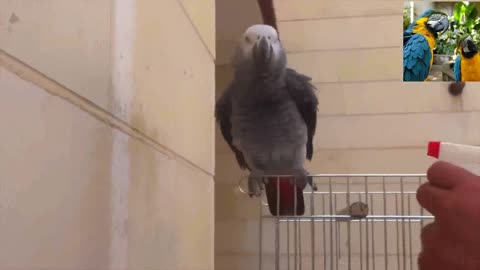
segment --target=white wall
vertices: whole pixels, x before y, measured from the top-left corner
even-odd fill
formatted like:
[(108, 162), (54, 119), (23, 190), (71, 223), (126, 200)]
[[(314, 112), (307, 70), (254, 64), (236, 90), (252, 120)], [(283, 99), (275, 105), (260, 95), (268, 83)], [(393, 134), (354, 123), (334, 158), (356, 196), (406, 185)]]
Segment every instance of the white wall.
[(215, 10), (213, 1), (155, 1), (64, 1), (0, 0), (0, 117), (5, 129), (0, 138), (0, 269), (213, 269), (214, 206), (213, 201), (214, 147), (213, 106), (214, 102)]

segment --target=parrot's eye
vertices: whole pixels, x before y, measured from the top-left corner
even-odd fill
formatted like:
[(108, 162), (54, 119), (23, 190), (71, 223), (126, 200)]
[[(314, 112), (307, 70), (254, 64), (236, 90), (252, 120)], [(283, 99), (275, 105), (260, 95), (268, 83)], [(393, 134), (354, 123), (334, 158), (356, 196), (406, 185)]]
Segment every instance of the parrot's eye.
[(250, 42), (250, 38), (247, 36), (245, 36), (245, 40), (246, 42)]
[(431, 20), (436, 20), (434, 21), (439, 20), (443, 17), (442, 16), (441, 14), (432, 14), (430, 17)]
[(270, 36), (267, 37), (269, 41), (271, 38)]

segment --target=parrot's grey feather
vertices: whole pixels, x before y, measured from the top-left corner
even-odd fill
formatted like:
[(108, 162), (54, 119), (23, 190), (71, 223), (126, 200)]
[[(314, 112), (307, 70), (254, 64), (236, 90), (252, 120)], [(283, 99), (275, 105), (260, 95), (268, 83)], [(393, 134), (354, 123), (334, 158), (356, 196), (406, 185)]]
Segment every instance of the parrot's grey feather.
[[(302, 79), (298, 74), (289, 71), (289, 77), (287, 81), (286, 72), (282, 72), (280, 76), (258, 77), (254, 78), (238, 74), (223, 96), (230, 96), (231, 104), (231, 124), (230, 122), (232, 144), (244, 154), (246, 162), (254, 172), (269, 174), (303, 174), (303, 163), (307, 155), (308, 127), (298, 107), (304, 108), (300, 100), (305, 90), (298, 90), (299, 85), (301, 85)], [(287, 88), (287, 83), (293, 86), (291, 90)], [(291, 97), (296, 96), (298, 101)]]
[(238, 163), (241, 169), (250, 169), (241, 151), (240, 151), (232, 144), (231, 123), (230, 117), (231, 117), (232, 110), (231, 91), (231, 86), (225, 90), (225, 91), (221, 97), (217, 102), (215, 108), (215, 116), (220, 125), (220, 129), (225, 140), (231, 149), (235, 154)]
[(317, 115), (318, 100), (315, 94), (316, 87), (311, 82), (311, 78), (297, 72), (291, 68), (287, 68), (286, 73), (286, 81), (287, 89), (291, 97), (295, 102), (300, 113), (307, 126), (307, 132), (308, 136), (306, 154), (307, 159), (311, 160), (313, 156), (313, 138), (316, 129)]
[(311, 160), (313, 155), (313, 137), (315, 133), (318, 101), (315, 92), (315, 88), (311, 82), (311, 78), (287, 67), (286, 54), (273, 28), (263, 25), (254, 25), (246, 31), (237, 48), (234, 59), (234, 78), (230, 84), (216, 103), (216, 120), (219, 122), (223, 137), (235, 154), (240, 167), (249, 169), (249, 191), (254, 194), (258, 191), (254, 184), (260, 182), (263, 175), (295, 175), (297, 186), (303, 189), (307, 183), (313, 184), (304, 167), (305, 159)]

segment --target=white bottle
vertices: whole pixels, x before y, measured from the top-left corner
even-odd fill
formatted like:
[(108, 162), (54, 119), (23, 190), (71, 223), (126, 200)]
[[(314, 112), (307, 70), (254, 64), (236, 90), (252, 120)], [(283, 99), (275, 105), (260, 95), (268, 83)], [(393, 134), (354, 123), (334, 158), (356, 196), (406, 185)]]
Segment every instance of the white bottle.
[(428, 151), (427, 155), (453, 164), (462, 167), (467, 170), (475, 174), (480, 176), (480, 147), (443, 142), (435, 141), (430, 141), (428, 144)]

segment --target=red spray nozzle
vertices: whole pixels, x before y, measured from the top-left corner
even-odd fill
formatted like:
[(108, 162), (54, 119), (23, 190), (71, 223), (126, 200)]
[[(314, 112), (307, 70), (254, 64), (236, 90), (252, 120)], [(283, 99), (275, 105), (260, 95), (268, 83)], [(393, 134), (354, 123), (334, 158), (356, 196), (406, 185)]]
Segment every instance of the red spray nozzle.
[(439, 157), (440, 146), (441, 142), (439, 141), (430, 141), (428, 144), (428, 150), (427, 155), (432, 157), (437, 158)]

